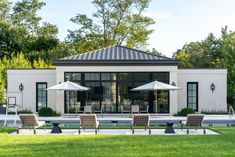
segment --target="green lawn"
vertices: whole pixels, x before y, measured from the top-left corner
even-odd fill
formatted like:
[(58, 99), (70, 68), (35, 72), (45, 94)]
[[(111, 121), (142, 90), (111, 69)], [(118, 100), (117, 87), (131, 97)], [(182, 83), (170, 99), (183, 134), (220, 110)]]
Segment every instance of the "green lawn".
[(16, 128), (12, 127), (0, 127), (0, 133), (10, 133), (16, 131)]
[(50, 135), (52, 136), (44, 135), (14, 135), (0, 134), (0, 156), (9, 157), (7, 156), (24, 157), (31, 156), (50, 157), (58, 156), (69, 157), (73, 157), (77, 156), (81, 157), (92, 156), (103, 156), (107, 157), (116, 156), (146, 157), (144, 156), (161, 157), (205, 157), (212, 156), (214, 157), (235, 156), (235, 127), (223, 127), (219, 128), (217, 127), (212, 129), (221, 133), (221, 135), (191, 135), (171, 136), (149, 135), (120, 135), (122, 136), (114, 135)]

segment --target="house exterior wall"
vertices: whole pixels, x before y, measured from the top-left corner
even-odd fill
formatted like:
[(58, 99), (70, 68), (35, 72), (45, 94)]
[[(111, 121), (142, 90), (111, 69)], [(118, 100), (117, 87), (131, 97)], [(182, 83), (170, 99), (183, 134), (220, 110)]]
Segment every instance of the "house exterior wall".
[[(227, 70), (225, 69), (179, 69), (177, 72), (178, 82), (177, 86), (181, 87), (183, 89), (178, 91), (178, 111), (179, 111), (183, 108), (187, 107), (187, 82), (198, 82), (198, 110), (199, 112), (204, 111), (226, 111), (227, 109)], [(215, 84), (215, 88), (214, 92), (211, 91), (210, 86), (213, 82)]]
[[(170, 114), (175, 114), (183, 108), (187, 106), (187, 82), (198, 82), (199, 90), (199, 97), (198, 101), (199, 105), (199, 111), (206, 110), (206, 111), (225, 110), (227, 109), (227, 104), (226, 100), (227, 96), (227, 69), (209, 69), (211, 70), (203, 69), (178, 69), (177, 66), (57, 66), (56, 69), (47, 70), (43, 69), (37, 70), (32, 69), (28, 70), (17, 69), (15, 70), (7, 70), (7, 86), (8, 96), (13, 96), (17, 97), (17, 104), (21, 104), (22, 101), (21, 94), (19, 91), (19, 85), (21, 82), (24, 86), (23, 95), (23, 105), (25, 109), (31, 109), (34, 113), (36, 110), (36, 82), (47, 82), (48, 87), (58, 84), (60, 82), (64, 82), (64, 73), (67, 72), (169, 72), (170, 78), (170, 83), (175, 82), (177, 86), (181, 88), (181, 90), (175, 91), (170, 91), (170, 97), (169, 101), (170, 107)], [(64, 92), (58, 91), (48, 91), (48, 106), (60, 113), (64, 113)], [(210, 90), (210, 86), (213, 82), (216, 85), (214, 93)]]
[[(174, 82), (177, 83), (177, 66), (57, 66), (56, 69), (56, 83), (63, 82), (64, 82), (64, 73), (67, 72), (169, 72), (170, 76), (170, 83)], [(170, 91), (170, 98), (169, 102), (170, 106), (170, 114), (173, 114), (177, 112), (177, 92), (175, 91)], [(64, 112), (64, 93), (62, 92), (57, 92), (56, 100), (57, 102), (57, 112), (65, 113)]]
[[(13, 70), (9, 69), (11, 70), (7, 70), (7, 97), (12, 96), (16, 97), (16, 103), (22, 105), (22, 94), (23, 92), (23, 107), (25, 109), (29, 109), (33, 112), (36, 112), (36, 82), (47, 82), (48, 87), (52, 86), (56, 84), (56, 70), (54, 69), (39, 69), (35, 70), (31, 69), (24, 69), (26, 70), (20, 69)], [(56, 105), (55, 98), (56, 94), (55, 91), (48, 91), (48, 100), (47, 105), (55, 110), (56, 110)], [(22, 83), (24, 87), (23, 91), (21, 94), (19, 90), (19, 85)]]

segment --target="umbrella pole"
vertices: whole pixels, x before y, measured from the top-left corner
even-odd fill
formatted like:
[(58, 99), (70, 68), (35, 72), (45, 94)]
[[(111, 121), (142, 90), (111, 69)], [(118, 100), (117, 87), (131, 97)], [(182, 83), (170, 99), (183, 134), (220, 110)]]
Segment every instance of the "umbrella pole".
[(67, 114), (67, 118), (69, 115), (69, 111), (70, 99), (70, 92), (68, 90), (68, 101)]
[(74, 91), (74, 102), (75, 114), (75, 119), (77, 115), (77, 113), (76, 100), (77, 93), (75, 92), (77, 91)]
[(157, 100), (157, 90), (154, 91), (155, 97), (155, 101), (156, 113), (157, 115), (157, 103), (158, 105)]

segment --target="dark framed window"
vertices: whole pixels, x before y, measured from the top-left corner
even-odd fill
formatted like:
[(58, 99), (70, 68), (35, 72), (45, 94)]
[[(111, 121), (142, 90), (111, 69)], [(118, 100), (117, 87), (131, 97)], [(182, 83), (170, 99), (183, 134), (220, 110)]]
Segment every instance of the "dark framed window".
[(187, 107), (194, 109), (196, 111), (198, 111), (198, 82), (188, 82), (187, 85)]
[[(91, 105), (94, 111), (95, 112), (99, 112), (102, 105), (104, 105), (104, 112), (121, 112), (120, 105), (124, 106), (124, 110), (130, 110), (132, 104), (139, 104), (141, 110), (145, 110), (148, 104), (149, 106), (149, 112), (156, 112), (156, 106), (158, 109), (158, 113), (169, 113), (169, 91), (159, 91), (159, 102), (157, 106), (154, 104), (155, 98), (154, 92), (131, 92), (130, 90), (135, 87), (148, 83), (154, 80), (161, 81), (165, 83), (169, 83), (169, 72), (64, 72), (64, 78), (65, 82), (68, 79), (76, 83), (80, 84), (84, 86), (90, 87), (90, 91), (79, 92), (75, 94), (70, 93), (70, 97), (68, 93), (69, 92), (65, 92), (65, 113), (71, 113), (75, 112), (75, 108), (79, 109), (79, 111), (83, 112), (83, 106), (87, 105)], [(74, 96), (77, 97), (75, 100)]]
[(36, 111), (40, 110), (42, 107), (47, 107), (47, 89), (46, 91), (47, 86), (47, 82), (37, 82), (36, 85)]
[(155, 81), (155, 80), (165, 83), (169, 83), (169, 79), (170, 81), (169, 76), (169, 72), (155, 72), (157, 73), (152, 73), (152, 80)]
[(70, 81), (81, 81), (81, 73), (74, 73), (70, 72), (72, 73), (68, 72), (70, 73), (66, 73), (65, 77), (65, 81), (69, 80)]

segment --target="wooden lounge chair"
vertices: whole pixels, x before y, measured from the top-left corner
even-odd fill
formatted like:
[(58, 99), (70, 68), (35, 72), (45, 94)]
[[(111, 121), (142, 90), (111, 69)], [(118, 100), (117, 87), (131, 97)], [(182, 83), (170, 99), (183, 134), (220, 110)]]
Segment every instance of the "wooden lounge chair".
[(96, 114), (82, 114), (84, 115), (80, 115), (80, 126), (78, 131), (80, 135), (81, 131), (81, 129), (85, 130), (86, 129), (91, 129), (91, 128), (95, 129), (95, 134), (97, 134), (97, 130), (99, 130), (99, 122), (97, 120)]
[(205, 129), (202, 125), (203, 120), (204, 118), (204, 114), (188, 114), (187, 117), (186, 121), (182, 121), (181, 124), (181, 131), (184, 128), (188, 129), (187, 130), (187, 134), (189, 134), (189, 129), (196, 129), (200, 128), (203, 129), (203, 133), (206, 134), (206, 130)]
[(147, 129), (149, 130), (149, 134), (151, 134), (151, 130), (149, 125), (150, 121), (150, 116), (147, 114), (133, 114), (132, 118), (132, 122), (131, 129), (133, 135), (134, 133), (134, 129), (137, 128), (142, 127), (140, 126), (144, 127), (145, 131)]
[[(20, 128), (25, 129), (31, 129), (29, 130), (33, 129), (33, 133), (36, 134), (36, 128), (41, 127), (39, 126), (44, 126), (44, 131), (46, 128), (46, 126), (45, 121), (38, 121), (37, 116), (34, 114), (19, 114), (20, 119), (22, 123), (22, 127)], [(20, 129), (18, 126), (17, 133), (18, 135), (19, 133), (19, 129)]]
[(137, 113), (138, 115), (139, 111), (139, 105), (132, 105), (131, 108), (131, 114), (133, 114)]
[(84, 107), (84, 114), (88, 113), (92, 114), (92, 109), (91, 105), (87, 105), (85, 106)]

